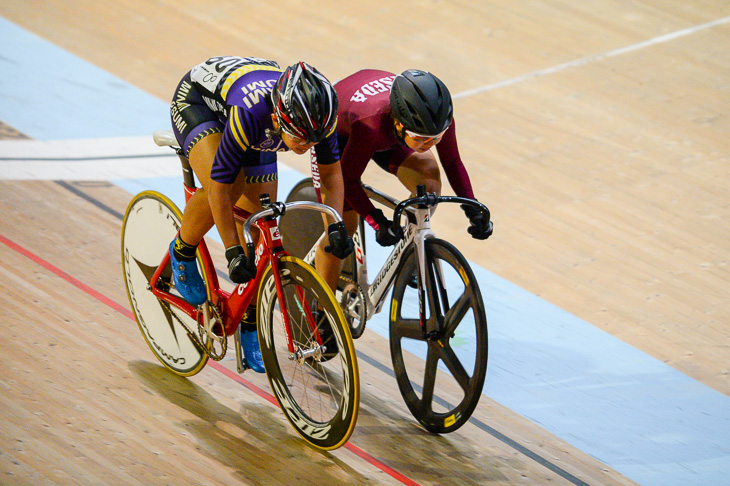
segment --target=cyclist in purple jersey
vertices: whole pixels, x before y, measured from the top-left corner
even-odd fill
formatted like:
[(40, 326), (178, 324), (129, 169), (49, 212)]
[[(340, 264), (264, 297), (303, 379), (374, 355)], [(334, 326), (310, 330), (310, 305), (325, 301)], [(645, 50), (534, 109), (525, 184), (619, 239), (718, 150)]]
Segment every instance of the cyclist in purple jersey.
[[(302, 155), (314, 147), (319, 163), (318, 172), (333, 194), (328, 204), (341, 213), (343, 205), (342, 177), (336, 135), (337, 97), (333, 87), (324, 76), (308, 64), (300, 62), (282, 71), (277, 62), (251, 57), (246, 58), (225, 56), (211, 58), (195, 67), (183, 77), (176, 90), (171, 105), (171, 115), (174, 133), (202, 187), (187, 202), (180, 230), (170, 247), (173, 276), (176, 288), (185, 299), (195, 305), (202, 305), (207, 299), (206, 290), (194, 259), (197, 246), (209, 229), (215, 224), (226, 249), (229, 276), (234, 283), (244, 283), (255, 277), (255, 267), (249, 269), (233, 213), (233, 206), (237, 205), (252, 212), (260, 209), (258, 194), (269, 193), (274, 201), (277, 193), (277, 152), (289, 150)], [(249, 308), (240, 327), (246, 365), (258, 372), (264, 371), (255, 330), (255, 308)], [(334, 248), (334, 253), (344, 257), (345, 248)]]
[[(361, 177), (370, 160), (374, 160), (379, 166), (397, 176), (401, 183), (415, 195), (417, 185), (423, 184), (428, 192), (440, 194), (442, 188), (439, 166), (431, 149), (435, 147), (442, 167), (451, 186), (457, 196), (474, 198), (471, 182), (458, 151), (451, 96), (446, 86), (435, 76), (425, 71), (408, 70), (398, 75), (385, 71), (366, 69), (350, 75), (335, 84), (340, 104), (337, 130), (345, 188), (344, 220), (351, 235), (356, 230), (358, 214), (375, 229), (377, 242), (384, 246), (395, 245), (402, 237), (401, 228), (385, 217), (381, 210), (375, 208), (361, 187)], [(463, 205), (471, 224), (468, 231), (475, 239), (486, 239), (491, 233), (491, 228), (480, 212)], [(325, 280), (334, 288), (338, 279), (340, 262), (323, 254), (317, 268)]]

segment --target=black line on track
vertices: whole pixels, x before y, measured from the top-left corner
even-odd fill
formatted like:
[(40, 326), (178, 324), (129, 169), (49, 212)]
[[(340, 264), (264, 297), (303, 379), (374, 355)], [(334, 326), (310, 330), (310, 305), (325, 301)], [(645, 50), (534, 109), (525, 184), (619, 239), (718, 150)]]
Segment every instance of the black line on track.
[(74, 194), (89, 202), (98, 208), (110, 214), (120, 220), (123, 220), (124, 215), (116, 211), (103, 203), (97, 199), (92, 197), (65, 181), (57, 180), (55, 183), (68, 190)]
[[(588, 484), (575, 476), (568, 472), (514, 440), (473, 416), (467, 421), (483, 431), (509, 446), (570, 482), (578, 486), (588, 486)], [(395, 379), (395, 374), (390, 368), (369, 356), (361, 350), (357, 350), (358, 359), (361, 359), (377, 369)], [(454, 407), (441, 397), (434, 395), (434, 400), (441, 406), (450, 409)], [(411, 384), (417, 392), (422, 392), (422, 387), (411, 381)]]
[[(468, 421), (469, 422), (488, 434), (553, 472), (564, 479), (577, 486), (589, 486), (589, 484), (524, 446), (518, 442), (472, 416)], [(114, 210), (65, 181), (54, 181), (54, 182), (106, 212), (123, 221), (123, 215)], [(371, 357), (359, 349), (356, 355), (375, 368), (395, 379), (395, 374), (390, 368)], [(434, 394), (434, 400), (441, 405), (450, 408), (451, 406), (447, 401)], [(222, 272), (217, 271), (218, 275), (228, 280), (227, 275), (223, 275)], [(419, 385), (412, 383), (415, 389), (422, 391)]]

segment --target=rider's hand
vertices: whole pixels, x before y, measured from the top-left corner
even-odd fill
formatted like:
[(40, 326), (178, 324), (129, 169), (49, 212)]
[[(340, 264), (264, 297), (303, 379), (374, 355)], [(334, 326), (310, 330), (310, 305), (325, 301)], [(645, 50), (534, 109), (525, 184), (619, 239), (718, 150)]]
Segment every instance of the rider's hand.
[(402, 228), (396, 223), (386, 218), (381, 210), (375, 208), (367, 217), (368, 222), (376, 231), (376, 240), (380, 245), (385, 247), (395, 245), (404, 237)]
[(386, 247), (396, 245), (404, 237), (402, 229), (399, 225), (387, 219), (387, 223), (383, 224), (376, 232), (376, 241), (382, 246)]
[(474, 239), (484, 240), (491, 236), (493, 231), (493, 226), (492, 222), (488, 220), (483, 212), (479, 209), (470, 205), (462, 204), (461, 207), (470, 221), (470, 227), (468, 228), (468, 232)]
[(229, 278), (235, 283), (240, 284), (245, 283), (253, 279), (256, 275), (256, 267), (249, 268), (247, 258), (241, 245), (237, 245), (226, 249), (225, 254), (228, 264)]
[(354, 244), (352, 238), (348, 236), (343, 222), (329, 224), (328, 233), (330, 245), (327, 245), (324, 250), (340, 259), (343, 259), (352, 253), (354, 249)]

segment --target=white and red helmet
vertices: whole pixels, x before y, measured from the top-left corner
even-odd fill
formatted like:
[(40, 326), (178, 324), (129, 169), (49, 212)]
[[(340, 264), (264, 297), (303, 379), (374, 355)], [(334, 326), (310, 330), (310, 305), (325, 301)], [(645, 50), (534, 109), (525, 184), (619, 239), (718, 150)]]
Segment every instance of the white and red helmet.
[(321, 74), (318, 70), (304, 62), (298, 62), (285, 70), (275, 84), (272, 93), (272, 99), (276, 115), (281, 129), (295, 137), (308, 142), (316, 143), (320, 141), (333, 130), (336, 125), (338, 106), (338, 98), (334, 88), (325, 76)]

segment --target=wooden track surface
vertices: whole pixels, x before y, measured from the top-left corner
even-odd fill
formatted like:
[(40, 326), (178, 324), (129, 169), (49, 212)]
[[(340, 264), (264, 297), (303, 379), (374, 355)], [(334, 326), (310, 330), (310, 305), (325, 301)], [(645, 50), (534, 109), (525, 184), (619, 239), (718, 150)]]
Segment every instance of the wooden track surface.
[[(0, 467), (10, 484), (37, 484), (44, 481), (72, 484), (401, 484), (346, 448), (330, 453), (315, 452), (296, 436), (277, 407), (220, 371), (236, 369), (234, 361), (211, 362), (201, 373), (189, 379), (178, 378), (156, 363), (129, 314), (125, 289), (119, 285), (121, 266), (117, 259), (120, 219), (130, 195), (108, 183), (26, 182), (0, 182), (0, 208), (5, 216), (0, 224), (0, 269), (5, 281), (0, 299), (6, 317), (0, 341), (2, 386), (6, 391), (0, 397), (4, 420), (0, 424)], [(417, 426), (397, 393), (397, 382), (382, 368), (390, 365), (387, 343), (373, 333), (366, 333), (358, 342), (362, 392), (361, 414), (351, 444), (419, 484), (515, 484), (519, 483), (588, 484), (632, 484), (602, 464), (490, 400), (483, 398), (474, 416), (484, 428), (469, 426), (447, 436), (436, 437)], [(246, 382), (269, 393), (265, 377), (248, 372), (243, 375)], [(53, 211), (52, 223), (40, 214)]]
[[(511, 2), (436, 1), (365, 4), (347, 0), (332, 7), (304, 2), (258, 3), (223, 1), (209, 5), (188, 1), (111, 2), (27, 0), (0, 4), (0, 15), (162, 99), (168, 99), (182, 74), (199, 61), (216, 54), (254, 55), (278, 60), (282, 65), (305, 59), (335, 80), (367, 66), (386, 69), (427, 68), (442, 77), (454, 96), (460, 148), (479, 198), (492, 209), (496, 233), (485, 246), (466, 237), (458, 218), (436, 218), (437, 232), (455, 239), (471, 260), (726, 395), (730, 395), (730, 309), (728, 269), (730, 160), (729, 23), (701, 29), (641, 47), (641, 43), (730, 15), (726, 2)], [(0, 371), (0, 469), (7, 484), (293, 484), (396, 484), (395, 480), (348, 449), (318, 454), (302, 444), (273, 405), (212, 367), (190, 380), (179, 379), (157, 366), (128, 315), (118, 253), (120, 220), (130, 196), (108, 183), (40, 182), (0, 182), (0, 235), (16, 245), (0, 244), (2, 328)], [(372, 361), (362, 358), (363, 410), (352, 443), (420, 484), (630, 484), (630, 480), (485, 397), (474, 416), (494, 430), (467, 426), (450, 436), (434, 437), (417, 427), (398, 395), (394, 379), (370, 362), (390, 364), (385, 342), (367, 334), (357, 345)], [(367, 169), (366, 181), (401, 196), (400, 189), (382, 171)], [(305, 158), (285, 157), (286, 163), (306, 173)], [(244, 378), (268, 391), (265, 380), (245, 374)], [(3, 136), (22, 136), (5, 126)]]

